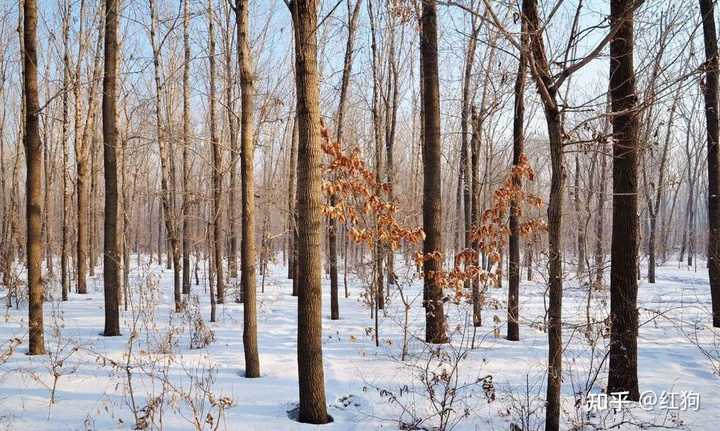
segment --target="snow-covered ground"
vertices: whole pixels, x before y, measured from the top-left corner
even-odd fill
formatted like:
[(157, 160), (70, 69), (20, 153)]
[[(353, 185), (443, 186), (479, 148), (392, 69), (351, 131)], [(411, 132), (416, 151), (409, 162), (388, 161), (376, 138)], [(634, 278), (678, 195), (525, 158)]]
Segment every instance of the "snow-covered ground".
[[(394, 287), (385, 312), (380, 315), (380, 347), (375, 347), (374, 322), (361, 297), (364, 283), (350, 276), (349, 298), (340, 297), (340, 321), (329, 320), (329, 280), (323, 279), (323, 329), (326, 394), (333, 423), (319, 427), (300, 424), (287, 417), (298, 399), (296, 349), (296, 303), (284, 266), (270, 266), (263, 293), (258, 292), (258, 332), (262, 378), (243, 378), (242, 308), (228, 292), (226, 304), (218, 306), (218, 323), (209, 323), (209, 306), (203, 273), (192, 291), (199, 296), (199, 309), (216, 338), (207, 348), (189, 349), (195, 320), (190, 313), (172, 314), (172, 271), (146, 264), (131, 274), (133, 306), (122, 314), (122, 337), (106, 338), (99, 335), (103, 327), (103, 303), (101, 277), (91, 278), (89, 295), (72, 294), (66, 303), (45, 304), (46, 356), (27, 357), (26, 308), (3, 310), (0, 338), (3, 353), (19, 338), (19, 347), (0, 367), (0, 429), (25, 430), (133, 429), (137, 420), (147, 423), (147, 429), (291, 430), (298, 429), (356, 430), (381, 429), (431, 429), (446, 420), (448, 429), (477, 430), (540, 429), (544, 419), (543, 406), (547, 341), (543, 328), (545, 286), (538, 274), (535, 282), (521, 283), (521, 342), (504, 340), (506, 286), (491, 289), (483, 315), (484, 325), (473, 334), (468, 302), (446, 304), (451, 344), (442, 347), (425, 345), (420, 282), (407, 270), (399, 271), (404, 296), (411, 304), (408, 320), (408, 353), (401, 362), (405, 317), (403, 301)], [(571, 429), (637, 429), (635, 426), (715, 430), (720, 413), (720, 378), (717, 374), (720, 358), (720, 333), (708, 326), (710, 311), (709, 288), (704, 264), (690, 269), (673, 264), (659, 268), (656, 285), (643, 280), (640, 285), (639, 380), (646, 404), (589, 412), (584, 394), (591, 393), (596, 401), (606, 381), (607, 332), (603, 322), (607, 315), (608, 291), (593, 291), (588, 315), (594, 323), (588, 331), (587, 290), (568, 278), (563, 302), (564, 327), (563, 428)], [(679, 402), (691, 400), (687, 394), (698, 394), (701, 403), (697, 409)]]

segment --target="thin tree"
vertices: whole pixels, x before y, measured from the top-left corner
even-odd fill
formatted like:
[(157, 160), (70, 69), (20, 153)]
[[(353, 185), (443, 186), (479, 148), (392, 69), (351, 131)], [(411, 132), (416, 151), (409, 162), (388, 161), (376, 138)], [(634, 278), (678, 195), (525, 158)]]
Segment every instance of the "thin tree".
[[(294, 271), (295, 267), (296, 243), (295, 239), (296, 235), (295, 210), (296, 192), (296, 183), (295, 179), (296, 175), (297, 151), (297, 115), (293, 120), (293, 124), (289, 156), (288, 168), (289, 172), (288, 177), (288, 211), (287, 222), (288, 236), (287, 243), (288, 278), (295, 280), (295, 275)], [(297, 296), (295, 287), (297, 283), (293, 282), (293, 296)]]
[[(399, 91), (398, 79), (399, 73), (396, 44), (396, 34), (395, 25), (396, 15), (392, 10), (392, 4), (386, 3), (388, 19), (387, 27), (390, 34), (389, 37), (386, 90), (383, 98), (385, 111), (385, 176), (388, 187), (386, 192), (388, 197), (388, 202), (396, 202), (393, 190), (395, 186), (395, 175), (394, 150), (396, 138)], [(386, 284), (386, 296), (390, 296), (390, 287), (397, 284), (397, 278), (395, 272), (395, 254), (391, 247), (385, 244), (386, 250), (385, 254), (386, 264), (385, 271), (387, 275)], [(399, 49), (402, 50), (402, 44)]]
[(120, 288), (120, 261), (121, 257), (118, 238), (118, 214), (117, 140), (116, 89), (117, 54), (118, 0), (105, 0), (105, 44), (102, 109), (103, 125), (105, 197), (104, 228), (103, 278), (104, 286), (105, 320), (104, 336), (120, 336), (118, 292)]
[[(442, 252), (442, 227), (441, 162), (440, 112), (439, 78), (438, 71), (437, 16), (436, 11), (437, 5), (435, 0), (423, 1), (422, 14), (422, 30), (420, 48), (423, 73), (423, 110), (424, 114), (423, 157), (423, 227), (426, 237), (423, 244), (423, 251), (426, 256)], [(424, 276), (424, 288), (427, 293), (425, 304), (426, 320), (426, 341), (432, 343), (447, 343), (446, 324), (443, 307), (443, 289), (436, 281), (434, 273), (442, 269), (442, 261), (438, 259), (427, 259), (423, 266)]]
[[(230, 15), (229, 10), (226, 14), (226, 29), (223, 33), (225, 62), (225, 102), (227, 114), (228, 138), (230, 142), (230, 167), (228, 214), (229, 233), (228, 268), (229, 277), (237, 279), (237, 259), (238, 243), (236, 206), (237, 198), (237, 163), (242, 150), (238, 150), (236, 113), (234, 111), (234, 97), (233, 93), (234, 83), (234, 78), (232, 64), (232, 34), (230, 26)], [(240, 302), (243, 296), (237, 295), (236, 302)], [(238, 55), (240, 56), (240, 43), (238, 39)], [(233, 7), (231, 2), (224, 3)], [(236, 23), (238, 21), (236, 7)], [(238, 36), (241, 31), (237, 28)]]
[(241, 116), (241, 165), (242, 211), (241, 266), (241, 282), (243, 294), (244, 319), (243, 342), (246, 366), (245, 377), (260, 377), (260, 369), (257, 344), (256, 275), (255, 228), (254, 199), (254, 114), (255, 100), (254, 77), (249, 41), (248, 20), (249, 0), (238, 0), (235, 8), (237, 29), (238, 61), (240, 70), (241, 100), (242, 107)]
[[(472, 149), (468, 147), (472, 146), (472, 139), (468, 139), (470, 122), (472, 121), (471, 110), (471, 86), (472, 72), (475, 60), (475, 53), (480, 26), (476, 24), (476, 15), (472, 13), (471, 25), (472, 31), (468, 41), (465, 58), (462, 86), (461, 115), (461, 148), (457, 200), (456, 208), (460, 209), (460, 189), (462, 189), (464, 243), (463, 248), (472, 248), (471, 230), (473, 213), (474, 209), (472, 205), (473, 189), (472, 177), (474, 173), (472, 163)], [(471, 280), (466, 280), (465, 289), (470, 287)]]
[(79, 294), (87, 294), (87, 284), (88, 262), (94, 262), (92, 253), (88, 254), (88, 232), (90, 224), (88, 220), (89, 208), (88, 202), (91, 170), (91, 152), (92, 148), (91, 133), (94, 129), (95, 117), (95, 100), (99, 78), (102, 56), (98, 55), (100, 51), (104, 32), (99, 30), (95, 50), (96, 54), (91, 76), (91, 83), (88, 91), (87, 112), (83, 121), (82, 115), (81, 68), (85, 45), (84, 34), (84, 16), (85, 0), (81, 0), (80, 4), (79, 19), (78, 48), (75, 69), (73, 86), (75, 103), (74, 127), (75, 131), (76, 188), (77, 212), (76, 210), (77, 232), (76, 244), (77, 290)]
[(637, 341), (638, 321), (637, 298), (638, 245), (637, 158), (639, 146), (637, 136), (639, 127), (636, 104), (635, 76), (633, 59), (634, 41), (634, 28), (632, 4), (623, 0), (611, 0), (611, 13), (610, 20), (611, 30), (614, 34), (610, 43), (610, 88), (613, 136), (613, 215), (611, 253), (611, 302), (610, 306), (611, 332), (609, 359), (608, 393), (628, 391), (628, 399), (637, 401), (639, 397), (637, 370)]
[(209, 100), (210, 110), (210, 140), (212, 155), (212, 206), (211, 219), (213, 240), (214, 264), (214, 270), (216, 278), (216, 291), (217, 295), (216, 302), (220, 304), (224, 304), (224, 285), (222, 247), (224, 241), (221, 228), (222, 212), (221, 200), (222, 196), (222, 181), (221, 177), (222, 157), (220, 145), (217, 134), (216, 117), (216, 79), (215, 44), (213, 0), (208, 0), (207, 13), (208, 17), (210, 82)]
[[(372, 112), (374, 137), (374, 162), (375, 178), (378, 185), (381, 184), (381, 180), (383, 159), (383, 145), (382, 122), (380, 112), (380, 89), (381, 85), (379, 75), (379, 68), (380, 56), (377, 45), (376, 28), (376, 19), (374, 13), (372, 0), (368, 0), (368, 12), (371, 29), (371, 39), (373, 90)], [(373, 250), (373, 297), (376, 310), (384, 308), (383, 275), (383, 264), (385, 248), (380, 241), (376, 241)], [(377, 328), (378, 317), (376, 312), (375, 316), (376, 328)], [(376, 333), (376, 345), (378, 342), (378, 338)], [(377, 193), (382, 192), (378, 189)]]
[(720, 327), (720, 165), (718, 105), (718, 79), (719, 69), (717, 39), (714, 16), (714, 4), (712, 0), (700, 0), (700, 10), (702, 15), (705, 51), (705, 72), (704, 93), (707, 136), (708, 200), (708, 223), (709, 227), (708, 244), (708, 267), (712, 302), (713, 326)]
[(61, 293), (63, 302), (68, 300), (69, 284), (69, 279), (70, 275), (68, 270), (69, 226), (70, 203), (69, 164), (68, 135), (69, 113), (69, 97), (68, 93), (70, 81), (69, 38), (70, 16), (72, 9), (68, 0), (63, 0), (63, 7), (62, 35), (63, 43), (63, 82), (62, 105), (62, 130), (61, 134), (62, 146), (62, 205), (63, 209), (62, 222), (61, 257)]
[(163, 219), (169, 243), (168, 264), (172, 258), (175, 312), (179, 312), (183, 309), (182, 300), (180, 250), (180, 245), (178, 235), (178, 225), (176, 221), (176, 206), (173, 168), (171, 142), (164, 137), (161, 110), (161, 100), (163, 89), (163, 84), (160, 77), (162, 41), (159, 45), (156, 41), (157, 25), (157, 13), (154, 0), (149, 0), (150, 13), (151, 17), (150, 35), (153, 54), (153, 65), (155, 89), (154, 99), (155, 103), (155, 123), (161, 163), (161, 199)]
[(42, 282), (41, 263), (43, 254), (42, 231), (42, 168), (43, 146), (39, 132), (39, 116), (40, 108), (38, 94), (37, 69), (37, 5), (36, 0), (25, 0), (23, 6), (23, 18), (21, 48), (23, 60), (23, 89), (25, 109), (25, 124), (24, 141), (26, 157), (26, 237), (27, 279), (29, 299), (28, 313), (29, 355), (45, 354), (43, 316), (43, 299), (44, 291)]
[(190, 131), (190, 73), (191, 51), (189, 40), (189, 19), (190, 15), (189, 6), (190, 0), (184, 0), (183, 9), (183, 48), (184, 56), (182, 86), (183, 90), (183, 130), (182, 171), (183, 197), (181, 209), (182, 235), (181, 241), (182, 245), (182, 292), (185, 296), (190, 294), (190, 234), (191, 226), (189, 216), (190, 202), (191, 198), (190, 187), (190, 165), (189, 161)]
[[(356, 0), (354, 7), (351, 7), (352, 2), (348, 0), (347, 6), (349, 21), (344, 61), (339, 100), (336, 123), (336, 138), (338, 143), (342, 146), (343, 132), (343, 124), (348, 90), (352, 68), (355, 33), (361, 4), (363, 0)], [(329, 221), (330, 224), (328, 232), (330, 276), (331, 286), (331, 320), (336, 320), (340, 318), (339, 307), (338, 281), (337, 266), (337, 234), (338, 224), (336, 219), (331, 217)], [(337, 199), (335, 195), (331, 193), (330, 198), (330, 205), (333, 206), (337, 204)]]
[(321, 286), (321, 228), (322, 224), (321, 203), (321, 122), (319, 100), (319, 78), (317, 60), (317, 42), (316, 37), (318, 0), (291, 0), (286, 3), (292, 15), (294, 31), (297, 108), (299, 138), (298, 142), (297, 227), (297, 271), (296, 276), (298, 284), (298, 345), (299, 408), (298, 420), (305, 423), (322, 424), (329, 422), (326, 403), (322, 351)]
[[(509, 217), (509, 227), (510, 231), (509, 242), (508, 300), (507, 339), (513, 341), (519, 341), (519, 293), (520, 271), (520, 232), (518, 203), (512, 199)], [(527, 69), (526, 32), (521, 19), (521, 48), (519, 54), (518, 68), (514, 88), (513, 150), (513, 166), (517, 166), (524, 151), (524, 110), (525, 86)], [(520, 186), (520, 176), (512, 176), (516, 186)]]

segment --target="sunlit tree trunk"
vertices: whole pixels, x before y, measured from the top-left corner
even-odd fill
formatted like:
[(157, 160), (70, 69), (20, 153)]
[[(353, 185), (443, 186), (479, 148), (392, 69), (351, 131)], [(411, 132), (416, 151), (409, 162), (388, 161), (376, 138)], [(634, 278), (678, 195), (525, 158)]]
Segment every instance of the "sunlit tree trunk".
[(62, 24), (63, 44), (63, 83), (62, 106), (62, 130), (61, 135), (63, 156), (62, 154), (62, 205), (63, 209), (62, 220), (61, 261), (61, 293), (63, 302), (68, 300), (69, 284), (69, 279), (70, 275), (68, 270), (69, 227), (70, 205), (69, 162), (68, 136), (69, 112), (69, 97), (68, 93), (70, 81), (69, 70), (70, 65), (69, 61), (69, 38), (70, 16), (72, 9), (68, 0), (63, 0), (63, 20)]
[[(423, 246), (423, 251), (426, 256), (432, 253), (443, 253), (442, 233), (441, 158), (440, 114), (440, 100), (439, 89), (436, 0), (429, 0), (423, 3), (422, 14), (422, 30), (420, 48), (423, 67), (424, 113), (424, 128), (423, 157), (424, 170), (423, 187), (423, 229), (426, 236)], [(424, 264), (424, 287), (427, 293), (425, 304), (426, 318), (426, 341), (432, 343), (447, 343), (446, 322), (443, 307), (443, 290), (433, 276), (434, 272), (442, 269), (442, 259), (428, 259)]]
[(321, 151), (319, 89), (316, 34), (318, 5), (317, 0), (293, 0), (288, 2), (294, 26), (296, 86), (299, 140), (298, 145), (298, 182), (297, 191), (298, 201), (297, 212), (298, 218), (297, 271), (296, 276), (298, 284), (298, 343), (299, 411), (298, 420), (305, 423), (322, 424), (329, 422), (326, 403), (322, 351), (321, 286), (321, 233), (322, 225), (321, 202)]
[(236, 4), (236, 16), (238, 44), (238, 59), (240, 71), (242, 107), (241, 122), (241, 161), (242, 205), (241, 282), (243, 294), (244, 314), (243, 344), (245, 356), (245, 377), (260, 377), (260, 369), (257, 343), (256, 278), (255, 223), (254, 194), (254, 123), (255, 93), (251, 54), (249, 45), (248, 16), (249, 0), (238, 0)]
[(42, 231), (42, 168), (43, 144), (40, 139), (39, 128), (39, 116), (40, 108), (38, 94), (37, 69), (37, 24), (38, 12), (36, 0), (24, 0), (22, 11), (23, 18), (21, 46), (21, 52), (23, 60), (23, 92), (25, 108), (25, 125), (24, 142), (26, 158), (26, 256), (27, 264), (29, 355), (45, 355), (43, 319), (43, 298), (44, 292), (42, 280), (41, 263), (43, 254)]
[(213, 0), (208, 0), (207, 14), (209, 35), (209, 48), (210, 90), (209, 94), (210, 116), (210, 142), (212, 154), (212, 206), (211, 217), (214, 247), (214, 259), (216, 282), (217, 303), (224, 304), (224, 285), (222, 248), (224, 241), (221, 228), (222, 218), (222, 181), (221, 177), (222, 161), (222, 154), (217, 134), (216, 115), (216, 90), (215, 43), (214, 23)]
[(183, 197), (181, 210), (182, 230), (182, 292), (185, 296), (190, 294), (190, 234), (191, 226), (189, 214), (191, 197), (190, 188), (190, 172), (189, 153), (191, 128), (190, 123), (190, 73), (191, 51), (189, 40), (189, 19), (190, 15), (189, 6), (190, 0), (183, 0), (183, 48), (184, 56), (182, 86), (183, 88), (183, 130), (182, 171)]
[(103, 122), (104, 166), (105, 192), (103, 274), (105, 306), (105, 326), (103, 336), (120, 336), (118, 292), (120, 288), (120, 263), (121, 257), (118, 238), (118, 214), (117, 138), (116, 93), (117, 54), (118, 0), (105, 0), (105, 44), (102, 109)]

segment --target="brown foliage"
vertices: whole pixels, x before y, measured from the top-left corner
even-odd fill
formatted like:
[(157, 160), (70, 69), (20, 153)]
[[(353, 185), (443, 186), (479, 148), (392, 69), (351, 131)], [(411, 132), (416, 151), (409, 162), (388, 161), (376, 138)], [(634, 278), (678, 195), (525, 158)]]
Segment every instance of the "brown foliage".
[[(350, 224), (349, 234), (353, 241), (365, 244), (371, 249), (378, 241), (394, 250), (399, 249), (401, 243), (416, 244), (426, 238), (422, 228), (401, 226), (396, 217), (398, 209), (395, 203), (387, 199), (392, 185), (377, 182), (375, 174), (362, 159), (358, 148), (344, 153), (339, 142), (333, 142), (326, 127), (322, 125), (323, 150), (330, 159), (326, 164), (322, 188), (325, 194), (336, 198), (336, 205), (324, 205), (322, 209), (324, 216)], [(509, 238), (509, 214), (512, 201), (516, 202), (517, 215), (520, 220), (520, 236), (528, 236), (546, 229), (546, 222), (540, 218), (523, 218), (524, 208), (540, 208), (544, 201), (538, 196), (525, 191), (521, 184), (534, 180), (534, 172), (525, 155), (521, 155), (519, 163), (513, 167), (500, 187), (493, 192), (491, 207), (483, 212), (480, 225), (472, 226), (471, 239), (478, 244), (478, 250), (464, 249), (455, 255), (452, 269), (447, 271), (436, 271), (431, 274), (442, 287), (455, 289), (458, 302), (466, 295), (462, 288), (466, 280), (478, 279), (483, 284), (494, 282), (501, 276), (500, 253)], [(416, 252), (416, 265), (420, 271), (424, 262), (443, 259), (443, 253), (439, 250), (429, 253)], [(480, 267), (478, 256), (479, 252), (485, 252), (493, 266), (489, 271)]]

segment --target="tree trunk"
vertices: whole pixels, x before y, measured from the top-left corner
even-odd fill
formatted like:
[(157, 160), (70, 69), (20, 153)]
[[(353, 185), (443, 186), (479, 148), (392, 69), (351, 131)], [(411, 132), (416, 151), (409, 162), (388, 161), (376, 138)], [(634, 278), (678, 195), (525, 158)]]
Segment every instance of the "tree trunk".
[[(423, 3), (422, 12), (422, 30), (420, 48), (424, 74), (422, 84), (424, 93), (423, 104), (424, 109), (423, 172), (423, 229), (426, 236), (423, 246), (423, 252), (427, 256), (433, 253), (443, 253), (442, 232), (441, 155), (440, 116), (440, 102), (439, 87), (436, 0), (429, 0)], [(427, 259), (423, 266), (424, 274), (424, 288), (427, 293), (425, 304), (426, 318), (426, 343), (447, 343), (446, 324), (443, 306), (443, 295), (442, 286), (437, 283), (434, 277), (434, 272), (442, 270), (442, 259)]]
[[(76, 193), (77, 207), (76, 211), (77, 225), (76, 252), (77, 292), (81, 294), (87, 294), (88, 246), (88, 222), (87, 218), (88, 212), (88, 178), (89, 174), (88, 165), (89, 153), (88, 155), (89, 146), (87, 145), (89, 132), (93, 127), (94, 84), (90, 86), (87, 115), (83, 126), (82, 113), (81, 85), (79, 85), (81, 77), (82, 51), (83, 44), (79, 42), (74, 80), (75, 116), (74, 120), (75, 136), (76, 182)], [(83, 14), (85, 1), (81, 0), (79, 14), (80, 18), (78, 38), (82, 41), (84, 24)], [(93, 74), (93, 82), (97, 82), (96, 73), (99, 67), (99, 56), (97, 54)], [(99, 34), (96, 48), (100, 47), (101, 36)]]
[[(472, 19), (472, 32), (468, 41), (466, 53), (462, 85), (461, 118), (461, 146), (460, 165), (458, 182), (458, 186), (462, 185), (462, 193), (464, 208), (463, 216), (464, 218), (464, 241), (463, 248), (467, 249), (472, 247), (471, 234), (474, 208), (473, 203), (474, 179), (476, 175), (473, 163), (474, 150), (468, 147), (473, 145), (472, 139), (468, 139), (469, 130), (468, 126), (471, 119), (471, 97), (470, 90), (477, 38), (480, 28), (476, 24), (476, 20)], [(464, 288), (469, 288), (471, 284), (471, 280), (466, 280), (464, 284)], [(459, 202), (456, 207), (460, 207)]]
[[(167, 260), (168, 265), (172, 257), (173, 267), (173, 286), (175, 311), (179, 312), (183, 310), (182, 297), (180, 257), (180, 246), (177, 231), (174, 178), (171, 159), (174, 153), (171, 148), (167, 148), (171, 145), (171, 141), (164, 138), (161, 111), (162, 84), (160, 76), (161, 58), (161, 47), (156, 44), (156, 15), (154, 0), (150, 0), (151, 28), (150, 34), (153, 53), (153, 63), (154, 67), (156, 132), (159, 148), (161, 167), (161, 199), (165, 228), (169, 244)], [(173, 186), (168, 185), (169, 181)], [(168, 126), (170, 122), (168, 118)]]
[(68, 301), (69, 283), (69, 279), (70, 275), (68, 270), (69, 226), (70, 204), (69, 165), (68, 140), (69, 108), (68, 93), (70, 81), (69, 72), (69, 38), (70, 16), (72, 10), (69, 2), (65, 0), (63, 4), (64, 8), (63, 23), (63, 83), (62, 106), (62, 133), (61, 137), (63, 150), (62, 175), (63, 181), (62, 204), (63, 208), (62, 223), (61, 270), (61, 289), (62, 301)]
[[(288, 256), (288, 273), (287, 278), (294, 279), (296, 240), (295, 242), (296, 232), (295, 213), (296, 191), (296, 183), (295, 179), (296, 175), (297, 147), (298, 134), (297, 125), (297, 116), (295, 116), (293, 123), (289, 159), (288, 198), (288, 214), (287, 218), (288, 240), (287, 238), (288, 246), (287, 252)], [(293, 296), (297, 296), (294, 288), (293, 290)], [(292, 286), (295, 287), (295, 282)]]
[[(520, 272), (520, 236), (519, 209), (517, 201), (511, 200), (509, 224), (510, 232), (509, 242), (508, 301), (507, 340), (514, 341), (519, 341), (519, 294)], [(513, 151), (513, 167), (517, 166), (520, 162), (524, 149), (524, 105), (527, 59), (525, 50), (521, 48), (519, 58), (518, 69), (514, 89)], [(520, 187), (520, 178), (514, 175), (513, 180), (515, 186)], [(521, 34), (523, 48), (526, 46), (523, 28)]]
[(118, 239), (118, 199), (116, 101), (117, 43), (118, 11), (117, 0), (105, 0), (105, 55), (103, 83), (102, 113), (103, 119), (103, 132), (105, 195), (103, 273), (105, 308), (105, 321), (104, 336), (120, 336), (118, 292), (120, 287), (120, 261), (121, 257)]
[(217, 303), (224, 304), (224, 285), (222, 248), (223, 242), (221, 226), (222, 220), (222, 181), (221, 177), (222, 159), (220, 144), (218, 140), (216, 125), (216, 87), (215, 46), (213, 0), (208, 0), (208, 13), (209, 45), (210, 93), (210, 126), (212, 157), (212, 210), (211, 214), (214, 248), (214, 260), (216, 280)]
[(577, 250), (577, 264), (576, 271), (579, 279), (582, 280), (586, 270), (585, 265), (586, 256), (585, 249), (585, 227), (584, 218), (581, 213), (581, 200), (580, 195), (581, 191), (580, 170), (580, 161), (579, 154), (575, 153), (575, 167), (574, 190), (574, 206), (577, 223), (576, 250)]
[(597, 204), (595, 226), (595, 256), (594, 260), (595, 266), (595, 288), (600, 289), (603, 285), (605, 258), (603, 248), (604, 225), (606, 221), (604, 215), (605, 198), (607, 186), (607, 158), (605, 154), (606, 143), (602, 143), (599, 149), (601, 161), (601, 170), (597, 198)]
[(189, 4), (190, 0), (183, 0), (183, 40), (184, 58), (182, 83), (183, 89), (183, 139), (182, 162), (183, 199), (181, 208), (182, 230), (182, 292), (185, 296), (190, 294), (190, 232), (191, 226), (189, 216), (189, 212), (191, 196), (189, 187), (190, 177), (189, 153), (190, 139), (190, 84), (189, 79), (190, 69), (191, 53), (189, 39)]
[[(354, 7), (351, 9), (351, 2), (348, 0), (347, 4), (349, 17), (348, 30), (340, 93), (336, 127), (336, 138), (339, 145), (342, 145), (343, 133), (343, 124), (347, 95), (352, 67), (353, 55), (354, 37), (360, 9), (361, 0), (357, 0)], [(336, 320), (340, 319), (339, 306), (338, 279), (337, 268), (337, 236), (338, 224), (336, 218), (330, 218), (330, 223), (328, 235), (329, 249), (329, 258), (331, 289), (331, 320)], [(334, 206), (338, 203), (335, 194), (330, 196), (330, 205)]]
[(545, 427), (546, 431), (559, 431), (560, 415), (560, 395), (562, 376), (562, 299), (563, 295), (562, 270), (562, 217), (564, 174), (562, 147), (564, 134), (561, 114), (558, 109), (557, 98), (557, 83), (552, 77), (546, 54), (539, 22), (536, 0), (523, 0), (522, 12), (529, 38), (528, 42), (532, 53), (533, 75), (543, 102), (550, 146), (551, 168), (551, 180), (548, 207), (548, 253), (549, 301), (547, 313), (548, 317), (548, 359), (546, 401), (546, 416)]
[(240, 71), (242, 107), (241, 122), (241, 166), (242, 200), (241, 279), (243, 295), (244, 318), (243, 341), (246, 367), (244, 376), (252, 378), (260, 376), (260, 368), (258, 354), (257, 339), (256, 284), (254, 190), (254, 147), (253, 118), (255, 101), (254, 76), (251, 63), (251, 54), (249, 45), (248, 18), (249, 0), (239, 0), (236, 4), (236, 14), (238, 45), (238, 59)]
[(714, 16), (714, 5), (712, 0), (700, 0), (700, 7), (703, 23), (705, 54), (706, 58), (705, 69), (706, 73), (704, 91), (707, 136), (708, 200), (708, 223), (709, 227), (708, 244), (708, 267), (712, 302), (713, 326), (720, 327), (720, 171), (718, 101), (718, 76), (719, 72), (717, 38)]
[[(237, 232), (236, 196), (237, 192), (237, 163), (239, 155), (233, 94), (233, 79), (232, 62), (231, 31), (228, 11), (227, 16), (227, 28), (224, 36), (225, 44), (225, 91), (227, 114), (230, 148), (230, 176), (228, 212), (229, 236), (228, 270), (230, 278), (237, 278), (237, 245), (238, 241)], [(239, 19), (240, 4), (244, 0), (239, 0), (235, 10), (236, 14), (236, 23)], [(240, 40), (238, 40), (238, 57), (240, 54)], [(253, 145), (251, 133), (249, 142)], [(240, 300), (240, 296), (236, 296), (236, 302)], [(243, 225), (243, 242), (245, 237)], [(237, 29), (239, 37), (240, 29)], [(254, 238), (254, 230), (251, 231)]]
[[(471, 115), (473, 128), (471, 142), (472, 196), (472, 224), (478, 226), (481, 222), (481, 203), (479, 175), (479, 168), (481, 137), (481, 120), (479, 115), (473, 109)], [(482, 301), (479, 278), (474, 276), (472, 283), (473, 323), (474, 327), (480, 327), (482, 324)], [(480, 252), (479, 242), (474, 240), (472, 246), (475, 253), (474, 264), (479, 267), (481, 263), (479, 254)]]
[(299, 140), (298, 145), (298, 215), (297, 272), (298, 292), (298, 343), (299, 411), (298, 420), (303, 423), (324, 424), (331, 420), (327, 413), (325, 394), (322, 352), (321, 285), (321, 231), (322, 225), (321, 202), (321, 151), (319, 89), (316, 36), (318, 0), (292, 0), (288, 5), (292, 15), (294, 28), (296, 85)]
[(23, 6), (23, 18), (21, 48), (23, 63), (23, 92), (25, 104), (25, 128), (24, 139), (26, 158), (26, 245), (28, 299), (28, 318), (29, 346), (28, 355), (45, 355), (43, 316), (43, 290), (41, 267), (41, 261), (43, 254), (42, 231), (42, 168), (43, 146), (39, 132), (39, 116), (40, 108), (38, 94), (37, 71), (37, 47), (36, 43), (37, 25), (37, 7), (36, 0), (25, 0)]
[[(381, 184), (382, 179), (381, 174), (382, 170), (383, 138), (379, 103), (380, 95), (380, 86), (378, 69), (379, 55), (377, 48), (375, 21), (372, 4), (372, 0), (368, 0), (368, 11), (371, 28), (371, 41), (372, 63), (373, 85), (373, 95), (372, 108), (374, 139), (375, 146), (374, 151), (374, 162), (375, 178), (377, 185)], [(381, 243), (379, 238), (376, 238), (373, 250), (373, 298), (376, 305), (377, 309), (384, 309), (383, 268), (383, 264), (385, 248)], [(373, 191), (378, 194), (382, 193), (381, 189), (378, 185), (378, 189)], [(378, 223), (378, 219), (373, 222)]]
[(217, 302), (216, 298), (215, 281), (215, 264), (213, 254), (214, 256), (214, 238), (213, 223), (212, 220), (208, 223), (206, 237), (208, 247), (207, 251), (208, 269), (208, 280), (211, 309), (210, 318), (210, 322), (216, 322), (216, 306)]
[(634, 30), (632, 5), (622, 0), (611, 0), (611, 26), (616, 32), (610, 43), (610, 92), (612, 109), (613, 143), (613, 214), (611, 256), (611, 337), (609, 359), (608, 393), (629, 391), (628, 399), (635, 401), (639, 399), (637, 372), (637, 345), (638, 315), (637, 306), (638, 226), (637, 181), (638, 123), (636, 103), (635, 76), (633, 58)]
[[(387, 92), (385, 96), (385, 144), (386, 156), (385, 171), (386, 181), (389, 186), (387, 193), (388, 195), (388, 202), (395, 202), (395, 198), (393, 188), (395, 184), (394, 159), (394, 149), (397, 121), (398, 100), (399, 96), (398, 83), (398, 65), (396, 57), (395, 40), (395, 31), (393, 27), (394, 23), (391, 18), (389, 24), (391, 33), (390, 38), (388, 66)], [(386, 296), (390, 296), (390, 286), (397, 283), (394, 268), (394, 251), (391, 246), (387, 245), (385, 250), (387, 280), (386, 281)]]

